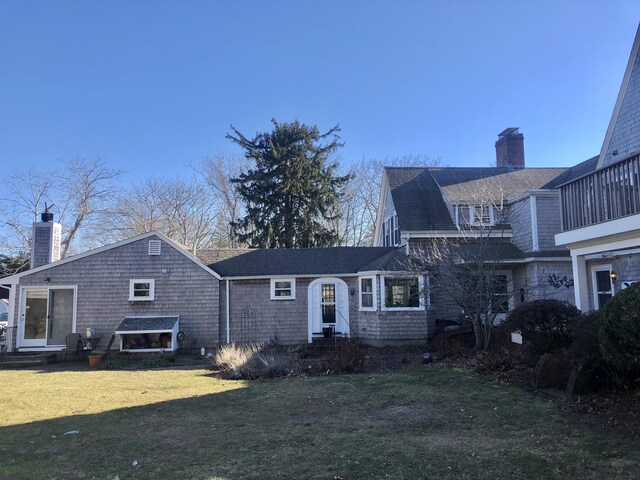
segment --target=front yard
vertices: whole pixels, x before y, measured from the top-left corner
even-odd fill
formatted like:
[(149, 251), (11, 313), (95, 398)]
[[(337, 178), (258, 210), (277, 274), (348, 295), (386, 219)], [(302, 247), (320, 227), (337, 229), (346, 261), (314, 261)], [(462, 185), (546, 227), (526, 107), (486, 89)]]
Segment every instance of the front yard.
[(466, 370), (423, 368), (410, 371), (321, 377), (303, 377), (251, 382), (222, 380), (201, 369), (177, 369), (126, 371), (0, 371), (0, 475), (21, 479), (181, 479), (289, 478), (348, 479), (375, 478), (412, 479), (495, 479), (640, 478), (640, 445), (636, 442), (599, 436), (572, 424), (558, 413), (555, 403), (542, 394), (531, 394), (512, 387), (496, 386)]

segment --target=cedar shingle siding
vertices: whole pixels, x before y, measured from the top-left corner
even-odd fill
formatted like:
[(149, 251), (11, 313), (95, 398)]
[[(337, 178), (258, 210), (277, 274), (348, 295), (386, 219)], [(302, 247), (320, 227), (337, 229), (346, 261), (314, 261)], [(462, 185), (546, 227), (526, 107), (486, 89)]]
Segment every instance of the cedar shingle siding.
[[(180, 329), (196, 341), (197, 347), (217, 345), (219, 336), (217, 315), (219, 296), (219, 280), (188, 258), (168, 245), (164, 245), (160, 256), (148, 256), (148, 242), (151, 236), (137, 241), (91, 255), (20, 278), (20, 287), (31, 286), (77, 286), (76, 331), (83, 334), (87, 327), (95, 327), (98, 335), (103, 337), (104, 346), (125, 316), (158, 316), (173, 315), (180, 316)], [(129, 279), (155, 279), (155, 297), (153, 301), (129, 302)], [(16, 319), (20, 317), (16, 308)], [(48, 277), (51, 283), (44, 283)]]

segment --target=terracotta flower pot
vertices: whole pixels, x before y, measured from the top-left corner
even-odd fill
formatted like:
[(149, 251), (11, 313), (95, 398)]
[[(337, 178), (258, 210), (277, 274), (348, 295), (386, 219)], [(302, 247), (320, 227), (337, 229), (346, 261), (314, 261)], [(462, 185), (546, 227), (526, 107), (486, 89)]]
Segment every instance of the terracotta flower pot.
[(88, 356), (89, 364), (90, 368), (96, 368), (100, 365), (101, 359), (101, 355), (90, 355)]

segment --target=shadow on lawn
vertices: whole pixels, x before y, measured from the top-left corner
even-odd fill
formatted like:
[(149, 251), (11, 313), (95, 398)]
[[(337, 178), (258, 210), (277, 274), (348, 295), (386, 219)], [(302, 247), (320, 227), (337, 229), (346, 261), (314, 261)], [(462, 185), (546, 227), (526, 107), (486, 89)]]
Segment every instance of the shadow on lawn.
[[(554, 407), (515, 389), (498, 389), (465, 372), (433, 370), (417, 374), (380, 374), (243, 382), (237, 382), (242, 388), (90, 414), (73, 414), (65, 417), (0, 428), (0, 474), (22, 479), (141, 479), (330, 478), (433, 478), (446, 479), (571, 478), (589, 472), (610, 479), (631, 477), (628, 457), (619, 449), (613, 457), (608, 456), (613, 447), (604, 446), (569, 427), (555, 415)], [(153, 395), (147, 383), (130, 395)], [(154, 390), (167, 389), (159, 375)], [(491, 415), (483, 416), (487, 401), (491, 401)]]

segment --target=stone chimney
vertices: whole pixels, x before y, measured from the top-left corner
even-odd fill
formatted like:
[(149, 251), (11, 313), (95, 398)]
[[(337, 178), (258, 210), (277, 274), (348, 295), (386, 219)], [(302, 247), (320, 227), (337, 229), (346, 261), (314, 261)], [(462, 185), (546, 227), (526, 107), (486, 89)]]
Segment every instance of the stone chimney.
[(508, 128), (499, 134), (499, 139), (495, 142), (496, 154), (496, 167), (506, 167), (512, 169), (522, 169), (525, 167), (524, 150), (524, 136), (520, 133), (518, 128)]
[(53, 221), (53, 214), (50, 213), (45, 203), (45, 211), (41, 215), (41, 222), (36, 222), (33, 224), (32, 245), (30, 267), (32, 269), (59, 260), (61, 255), (61, 225)]

